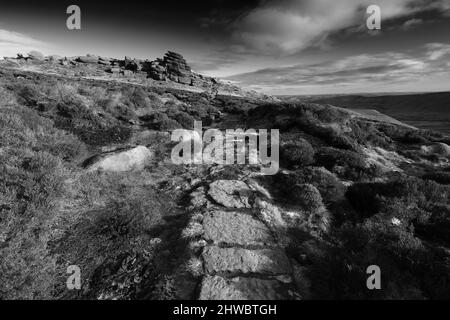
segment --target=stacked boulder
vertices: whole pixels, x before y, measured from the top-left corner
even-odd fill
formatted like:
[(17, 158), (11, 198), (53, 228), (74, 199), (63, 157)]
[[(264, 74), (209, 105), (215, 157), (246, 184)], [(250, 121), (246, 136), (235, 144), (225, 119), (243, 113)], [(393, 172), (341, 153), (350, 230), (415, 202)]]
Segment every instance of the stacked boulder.
[(170, 51), (165, 55), (164, 60), (165, 66), (170, 80), (178, 82), (184, 84), (190, 84), (191, 82), (190, 80), (191, 70), (183, 56), (174, 52)]
[(170, 51), (165, 54), (164, 59), (158, 59), (154, 61), (144, 63), (143, 70), (146, 70), (152, 79), (162, 81), (169, 80), (183, 84), (191, 85), (192, 81), (191, 79), (192, 75), (191, 69), (181, 54)]

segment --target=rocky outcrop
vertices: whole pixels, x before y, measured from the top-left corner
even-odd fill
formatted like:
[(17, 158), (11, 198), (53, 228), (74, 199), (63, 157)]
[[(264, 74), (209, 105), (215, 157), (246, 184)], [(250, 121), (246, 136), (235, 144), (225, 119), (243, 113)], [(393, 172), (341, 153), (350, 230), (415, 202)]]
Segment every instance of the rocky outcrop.
[(169, 80), (183, 84), (191, 85), (192, 83), (191, 76), (192, 74), (190, 66), (187, 63), (183, 56), (174, 52), (170, 51), (165, 54), (164, 59), (158, 59), (154, 61), (150, 62), (145, 62), (143, 69), (146, 70), (151, 78), (162, 81)]
[[(146, 85), (153, 85), (152, 81), (157, 81), (166, 82), (170, 86), (182, 89), (183, 85), (185, 90), (198, 92), (202, 91), (212, 95), (225, 95), (267, 100), (269, 97), (252, 91), (244, 90), (230, 83), (195, 73), (181, 54), (169, 50), (163, 57), (155, 60), (144, 60), (128, 57), (121, 59), (108, 58), (91, 54), (73, 57), (45, 56), (37, 51), (33, 51), (27, 55), (19, 54), (16, 58), (6, 57), (0, 64), (12, 68), (20, 68), (25, 65), (32, 64), (36, 66), (41, 66), (43, 72), (62, 73), (68, 76), (85, 77), (123, 78), (130, 82), (134, 82)], [(62, 71), (61, 68), (68, 68)]]

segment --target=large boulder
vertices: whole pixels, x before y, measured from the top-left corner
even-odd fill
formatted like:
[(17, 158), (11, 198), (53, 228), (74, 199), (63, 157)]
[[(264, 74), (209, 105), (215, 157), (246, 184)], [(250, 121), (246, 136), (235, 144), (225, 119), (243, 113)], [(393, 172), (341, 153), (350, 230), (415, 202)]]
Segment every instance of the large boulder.
[(422, 146), (421, 149), (423, 154), (430, 155), (432, 154), (444, 157), (450, 157), (450, 146), (444, 143), (437, 143), (427, 146)]
[(28, 58), (32, 60), (42, 61), (46, 58), (45, 57), (41, 52), (34, 50), (33, 50), (28, 53)]
[(90, 63), (94, 64), (98, 63), (99, 59), (97, 56), (88, 55), (86, 56), (79, 56), (76, 60), (77, 62), (86, 63)]
[(120, 152), (110, 155), (104, 157), (99, 161), (89, 167), (89, 171), (101, 170), (113, 172), (122, 172), (129, 171), (135, 169), (142, 169), (145, 165), (153, 156), (152, 152), (147, 148), (143, 146), (139, 146), (132, 149), (125, 151)]

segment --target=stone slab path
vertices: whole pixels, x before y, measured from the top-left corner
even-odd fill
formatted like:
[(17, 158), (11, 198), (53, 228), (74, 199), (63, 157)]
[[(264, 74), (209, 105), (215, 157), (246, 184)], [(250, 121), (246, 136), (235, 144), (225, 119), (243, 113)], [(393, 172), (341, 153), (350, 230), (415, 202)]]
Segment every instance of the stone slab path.
[(242, 181), (234, 180), (218, 180), (209, 184), (209, 187), (194, 191), (195, 197), (191, 197), (193, 206), (200, 202), (195, 200), (201, 198), (206, 199), (207, 205), (201, 200), (203, 218), (202, 223), (204, 231), (203, 238), (207, 244), (203, 249), (201, 256), (203, 263), (204, 274), (199, 291), (199, 300), (259, 300), (292, 299), (297, 298), (296, 289), (293, 283), (292, 268), (284, 249), (278, 242), (275, 235), (265, 223), (259, 219), (255, 212), (258, 208), (253, 208), (255, 194), (248, 184)]

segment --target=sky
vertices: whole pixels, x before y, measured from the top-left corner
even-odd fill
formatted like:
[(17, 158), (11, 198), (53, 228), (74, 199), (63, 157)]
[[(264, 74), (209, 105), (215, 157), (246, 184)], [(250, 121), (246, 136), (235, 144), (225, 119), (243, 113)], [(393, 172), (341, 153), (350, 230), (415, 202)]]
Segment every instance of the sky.
[[(89, 53), (118, 58), (126, 56), (153, 60), (170, 50), (181, 53), (196, 72), (228, 80), (244, 87), (271, 94), (336, 94), (380, 92), (414, 92), (449, 91), (450, 75), (450, 0), (243, 0), (139, 1), (129, 0), (125, 2), (64, 0), (31, 2), (21, 0), (9, 1), (3, 0), (0, 4), (0, 57), (37, 50), (47, 54), (67, 56), (83, 55)], [(81, 10), (81, 30), (68, 30), (66, 25), (68, 5), (78, 5)], [(369, 30), (366, 26), (368, 5), (379, 5), (381, 12), (381, 30)]]

